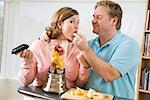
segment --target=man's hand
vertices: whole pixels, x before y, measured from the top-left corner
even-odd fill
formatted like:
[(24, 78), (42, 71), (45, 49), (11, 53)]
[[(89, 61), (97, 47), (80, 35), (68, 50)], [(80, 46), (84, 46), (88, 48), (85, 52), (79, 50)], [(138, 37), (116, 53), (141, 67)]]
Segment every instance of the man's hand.
[(73, 34), (74, 36), (73, 43), (82, 51), (87, 51), (89, 48), (87, 41), (84, 35), (75, 33)]

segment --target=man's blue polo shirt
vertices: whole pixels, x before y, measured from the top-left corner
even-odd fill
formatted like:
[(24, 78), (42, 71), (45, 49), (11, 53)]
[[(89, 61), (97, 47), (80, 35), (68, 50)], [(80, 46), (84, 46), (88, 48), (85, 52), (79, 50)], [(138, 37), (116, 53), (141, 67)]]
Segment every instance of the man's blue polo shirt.
[(138, 43), (134, 40), (127, 36), (121, 33), (121, 31), (118, 31), (114, 37), (109, 41), (103, 45), (101, 46), (100, 47), (99, 41), (100, 37), (96, 37), (95, 39), (89, 41), (89, 46), (91, 47), (98, 57), (109, 63), (114, 67), (121, 73), (121, 77), (111, 82), (105, 82), (103, 78), (93, 69), (91, 69), (91, 71), (89, 79), (85, 87), (86, 87), (86, 89), (92, 88), (101, 92), (111, 94), (117, 97), (128, 98), (125, 100), (130, 99), (134, 99), (135, 97), (135, 89), (136, 75), (138, 66), (140, 59), (140, 49)]

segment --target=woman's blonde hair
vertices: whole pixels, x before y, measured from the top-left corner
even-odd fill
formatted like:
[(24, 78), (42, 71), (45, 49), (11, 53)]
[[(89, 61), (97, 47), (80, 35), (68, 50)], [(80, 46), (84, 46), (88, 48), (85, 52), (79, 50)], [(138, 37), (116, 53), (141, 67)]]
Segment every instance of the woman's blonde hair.
[(117, 26), (116, 24), (116, 29), (119, 30), (121, 26), (122, 13), (122, 9), (121, 9), (120, 5), (112, 1), (107, 0), (103, 0), (98, 2), (97, 1), (95, 8), (95, 9), (99, 6), (105, 6), (107, 9), (108, 14), (110, 18), (112, 18), (117, 17), (118, 19)]
[(60, 8), (56, 13), (55, 12), (52, 18), (51, 22), (49, 26), (45, 28), (47, 36), (50, 38), (48, 39), (55, 39), (59, 37), (62, 33), (62, 31), (59, 27), (58, 25), (59, 23), (64, 21), (69, 18), (75, 15), (76, 15), (80, 14), (74, 9), (69, 7), (62, 7), (64, 8)]

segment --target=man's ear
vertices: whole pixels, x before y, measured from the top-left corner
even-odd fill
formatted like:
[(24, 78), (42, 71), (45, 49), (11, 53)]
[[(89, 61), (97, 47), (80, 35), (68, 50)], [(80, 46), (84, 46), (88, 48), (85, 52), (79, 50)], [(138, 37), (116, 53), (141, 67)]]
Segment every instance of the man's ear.
[(114, 17), (113, 20), (113, 24), (116, 26), (118, 22), (118, 17)]

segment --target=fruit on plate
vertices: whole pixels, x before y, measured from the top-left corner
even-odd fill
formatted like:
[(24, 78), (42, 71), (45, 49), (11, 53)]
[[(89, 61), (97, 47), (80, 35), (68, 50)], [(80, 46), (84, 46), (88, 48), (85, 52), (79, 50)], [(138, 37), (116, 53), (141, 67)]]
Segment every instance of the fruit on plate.
[(83, 90), (85, 89), (78, 88), (76, 89), (71, 89), (70, 93), (73, 95), (83, 96), (87, 94), (87, 91)]
[(112, 95), (103, 94), (99, 92), (96, 92), (96, 91), (92, 89), (86, 90), (79, 88), (75, 88), (77, 89), (71, 89), (70, 91), (71, 95), (76, 96), (81, 96), (82, 99), (80, 100), (111, 100), (113, 99), (109, 97)]

